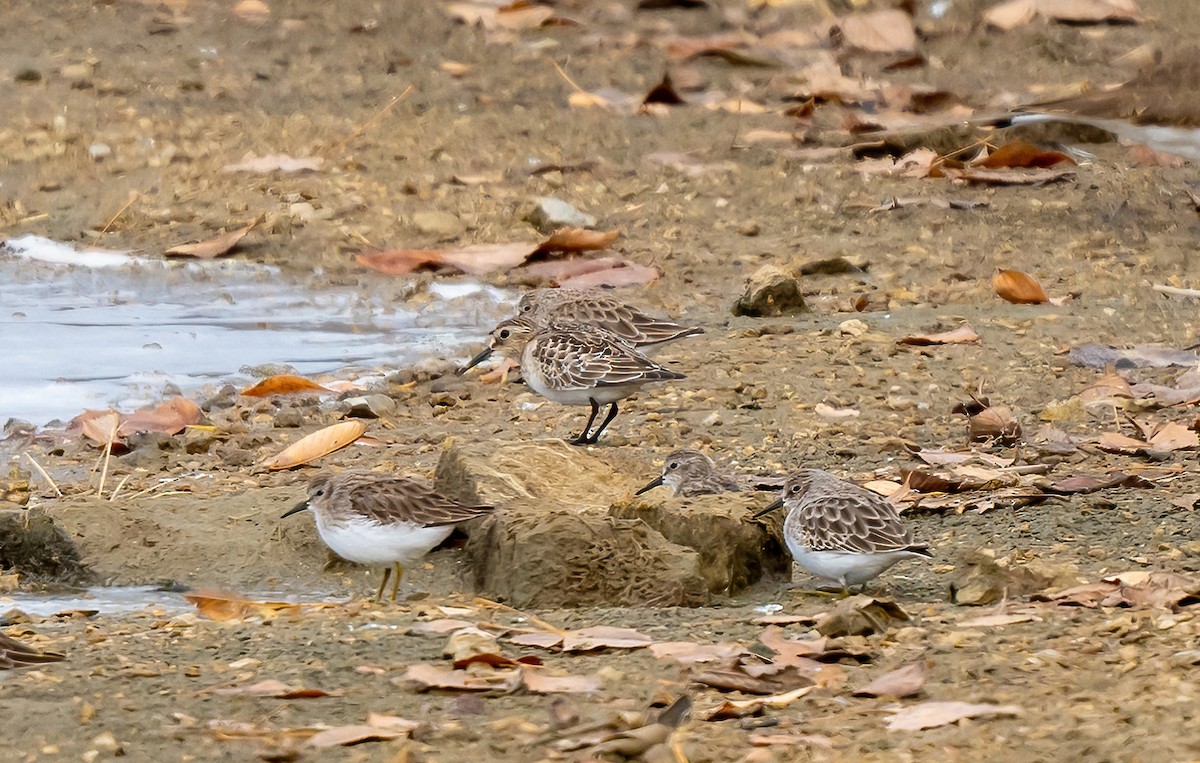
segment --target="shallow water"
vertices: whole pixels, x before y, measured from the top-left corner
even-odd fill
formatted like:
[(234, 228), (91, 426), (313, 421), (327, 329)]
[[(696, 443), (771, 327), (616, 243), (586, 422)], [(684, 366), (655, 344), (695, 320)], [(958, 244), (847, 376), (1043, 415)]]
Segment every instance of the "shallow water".
[(504, 310), (498, 306), (509, 298), (501, 291), (470, 282), (447, 282), (430, 285), (431, 299), (404, 303), (414, 288), (400, 278), (369, 281), (367, 286), (329, 284), (318, 274), (303, 279), (287, 277), (276, 268), (241, 261), (179, 262), (139, 259), (118, 267), (92, 268), (28, 260), (0, 250), (0, 422), (11, 416), (41, 424), (74, 416), (85, 409), (115, 406), (125, 411), (160, 400), (171, 384), (188, 393), (209, 384), (249, 382), (251, 368), (268, 364), (286, 365), (303, 375), (334, 373), (346, 378), (405, 365), (428, 356), (465, 357)]
[[(62, 593), (16, 593), (0, 596), (0, 619), (7, 610), (16, 609), (29, 615), (45, 617), (59, 613), (83, 610), (108, 615), (138, 612), (148, 608), (170, 612), (190, 611), (196, 608), (178, 591), (170, 591), (151, 586), (119, 586), (115, 587), (97, 587)], [(243, 594), (248, 600), (299, 603), (321, 603), (342, 600), (319, 594), (309, 594), (302, 596), (269, 591)]]

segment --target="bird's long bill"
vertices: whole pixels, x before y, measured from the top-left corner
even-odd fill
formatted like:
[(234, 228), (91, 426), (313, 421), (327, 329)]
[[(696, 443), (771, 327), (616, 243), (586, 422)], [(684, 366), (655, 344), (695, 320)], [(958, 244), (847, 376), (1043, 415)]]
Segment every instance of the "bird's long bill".
[(752, 516), (756, 519), (760, 518), (784, 506), (784, 499), (780, 497)]
[(482, 362), (492, 355), (493, 351), (493, 347), (489, 346), (475, 356), (466, 364), (456, 371), (456, 375), (461, 375), (471, 368)]
[(662, 476), (659, 476), (640, 489), (635, 492), (635, 495), (641, 495), (663, 484), (663, 480)]
[(286, 518), (300, 512), (308, 509), (309, 505), (307, 500), (301, 502), (283, 514), (280, 518)]

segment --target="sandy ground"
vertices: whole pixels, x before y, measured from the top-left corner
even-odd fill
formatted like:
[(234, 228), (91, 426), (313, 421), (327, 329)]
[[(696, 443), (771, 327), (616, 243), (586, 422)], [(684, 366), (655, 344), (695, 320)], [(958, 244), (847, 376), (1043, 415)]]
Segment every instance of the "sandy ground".
[[(815, 464), (852, 477), (895, 476), (915, 461), (906, 446), (965, 448), (965, 420), (950, 409), (978, 387), (1018, 413), (1030, 442), (1053, 405), (1085, 390), (1101, 372), (1070, 364), (1062, 351), (1083, 343), (1194, 345), (1194, 304), (1154, 293), (1152, 283), (1194, 286), (1200, 220), (1183, 190), (1195, 167), (1141, 166), (1117, 143), (1092, 145), (1076, 181), (1037, 188), (981, 188), (928, 179), (862, 177), (847, 160), (809, 164), (776, 145), (738, 141), (750, 129), (791, 130), (792, 118), (683, 107), (655, 117), (565, 107), (572, 90), (550, 63), (556, 60), (581, 87), (644, 92), (662, 76), (665, 35), (725, 32), (746, 14), (737, 2), (697, 11), (634, 12), (628, 2), (563, 8), (584, 23), (493, 39), (454, 22), (436, 3), (274, 3), (262, 24), (232, 16), (229, 3), (10, 3), (0, 34), (0, 223), (5, 231), (89, 241), (138, 193), (100, 239), (103, 245), (155, 250), (266, 216), (239, 255), (364, 286), (380, 278), (354, 264), (353, 255), (371, 247), (436, 245), (412, 220), (419, 211), (451, 211), (463, 222), (462, 244), (530, 238), (522, 213), (534, 195), (560, 196), (623, 232), (616, 248), (631, 261), (661, 268), (663, 279), (622, 293), (632, 302), (706, 326), (708, 334), (662, 354), (689, 379), (631, 402), (599, 448), (639, 487), (674, 446), (704, 446), (730, 468), (767, 475)], [(1074, 608), (1016, 600), (981, 609), (951, 605), (945, 592), (980, 548), (1090, 580), (1131, 569), (1197, 573), (1194, 451), (1151, 460), (1081, 448), (1062, 458), (1028, 445), (990, 451), (1026, 463), (1056, 463), (1054, 476), (1119, 469), (1167, 479), (1152, 489), (1116, 489), (988, 512), (912, 511), (913, 531), (939, 551), (935, 563), (899, 566), (883, 588), (914, 620), (906, 626), (837, 643), (868, 660), (842, 659), (846, 681), (755, 719), (689, 722), (675, 737), (684, 760), (1197, 760), (1196, 620), (1189, 608)], [(470, 608), (466, 619), (521, 623), (465, 595), (460, 551), (438, 551), (412, 583), (432, 596), (394, 608), (348, 604), (286, 616), (218, 623), (185, 610), (5, 621), (5, 633), (69, 653), (68, 663), (0, 676), (1, 760), (92, 760), (122, 752), (130, 759), (532, 760), (587, 757), (553, 750), (551, 697), (519, 692), (468, 699), (453, 693), (419, 693), (401, 678), (410, 664), (440, 661), (444, 638), (409, 634), (415, 623), (447, 616), (438, 606)], [(32, 500), (68, 529), (101, 583), (176, 583), (340, 598), (367, 593), (376, 573), (327, 562), (307, 518), (278, 522), (313, 471), (264, 474), (249, 467), (305, 432), (339, 420), (335, 407), (304, 399), (279, 404), (238, 402), (217, 442), (190, 450), (180, 440), (150, 443), (117, 460), (113, 478), (130, 478), (115, 502), (92, 496), (94, 449), (78, 443), (7, 441), (7, 452), (31, 451), (65, 490), (61, 500), (36, 480)], [(928, 67), (881, 74), (878, 60), (850, 64), (877, 77), (946, 88), (980, 110), (1090, 83), (1118, 82), (1131, 72), (1111, 60), (1146, 42), (1169, 48), (1200, 33), (1185, 3), (1144, 0), (1147, 24), (1093, 27), (1036, 25), (1000, 36), (973, 24), (985, 3), (954, 3), (945, 21), (923, 21)], [(524, 388), (400, 375), (391, 391), (398, 409), (371, 433), (387, 447), (351, 447), (325, 460), (331, 465), (394, 465), (428, 476), (447, 437), (515, 441), (575, 434), (578, 411), (542, 405)], [(703, 609), (538, 611), (540, 619), (564, 628), (603, 624), (637, 628), (655, 640), (752, 643), (762, 635), (758, 606), (780, 603), (785, 614), (820, 614), (834, 605), (771, 580)], [(691, 670), (633, 649), (574, 656), (536, 651), (553, 671), (600, 677), (600, 691), (567, 699), (585, 722), (644, 707), (689, 688)], [(765, 263), (793, 266), (839, 255), (867, 265), (867, 274), (805, 277), (814, 312), (775, 320), (730, 316), (747, 275)], [(362, 723), (371, 711), (422, 722), (414, 737), (310, 753), (299, 734), (224, 739), (209, 726), (220, 719), (274, 729)], [(1023, 712), (921, 731), (888, 731), (889, 710), (926, 699), (1018, 705)], [(705, 60), (688, 65), (725, 92), (783, 93), (782, 72)], [(1012, 306), (994, 297), (989, 279), (997, 266), (1032, 272), (1052, 295), (1075, 294), (1064, 306)], [(250, 152), (326, 156), (326, 171), (303, 175), (222, 175), (220, 168)], [(883, 672), (917, 661), (929, 671), (923, 695), (905, 700), (853, 698), (850, 692)], [(317, 700), (257, 698), (215, 692), (268, 678), (337, 693)], [(904, 334), (953, 328), (967, 319), (981, 336), (981, 344), (911, 349), (895, 345)], [(986, 201), (986, 208), (869, 210), (893, 195)], [(816, 23), (820, 14), (806, 4), (743, 19), (755, 31)], [(1093, 436), (1115, 428), (1113, 411), (1054, 422), (1074, 435)], [(645, 159), (656, 152), (685, 152), (707, 170), (690, 174)], [(716, 690), (692, 687), (697, 714), (721, 703)], [(1168, 383), (1179, 369), (1135, 370), (1136, 379)], [(974, 617), (1029, 614), (1020, 623), (972, 625)], [(530, 176), (532, 167), (586, 163), (591, 168)], [(847, 305), (866, 293), (882, 310), (853, 314)], [(817, 405), (858, 410), (855, 418), (828, 420)], [(1151, 414), (1190, 425), (1196, 414), (1188, 408)], [(410, 84), (407, 100), (354, 135)], [(755, 737), (783, 734), (808, 738), (755, 747)], [(451, 178), (492, 173), (495, 182), (462, 185)], [(472, 67), (461, 79), (440, 66), (449, 60)], [(853, 318), (868, 328), (858, 336), (838, 328)], [(96, 162), (87, 149), (102, 142), (112, 154)], [(165, 477), (172, 489), (133, 497)]]

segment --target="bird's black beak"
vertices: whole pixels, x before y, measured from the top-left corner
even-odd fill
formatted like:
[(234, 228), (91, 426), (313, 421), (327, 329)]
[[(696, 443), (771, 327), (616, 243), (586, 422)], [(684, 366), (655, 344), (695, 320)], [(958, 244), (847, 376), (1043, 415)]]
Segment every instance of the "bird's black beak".
[(663, 480), (662, 476), (659, 476), (640, 489), (636, 491), (634, 495), (641, 495), (663, 484)]
[(783, 507), (784, 503), (784, 500), (781, 496), (763, 509), (753, 515), (755, 519), (760, 518), (771, 512)]
[(286, 518), (300, 512), (308, 509), (309, 505), (307, 500), (306, 500), (299, 503), (291, 509), (284, 513), (280, 518)]
[(465, 365), (456, 371), (456, 375), (463, 375), (466, 371), (482, 362), (492, 355), (493, 351), (493, 347), (489, 346), (475, 356)]

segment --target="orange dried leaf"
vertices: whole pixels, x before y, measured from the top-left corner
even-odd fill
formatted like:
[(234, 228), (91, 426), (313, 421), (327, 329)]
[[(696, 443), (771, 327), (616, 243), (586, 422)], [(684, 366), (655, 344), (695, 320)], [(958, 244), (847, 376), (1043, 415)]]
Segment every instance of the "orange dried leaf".
[(661, 271), (654, 267), (648, 267), (627, 263), (621, 266), (599, 270), (576, 276), (559, 281), (559, 286), (563, 288), (576, 289), (584, 289), (602, 287), (619, 287), (643, 285), (656, 280), (661, 276)]
[(898, 698), (918, 694), (926, 683), (926, 671), (923, 663), (917, 662), (879, 676), (853, 693), (857, 696), (888, 696)]
[(994, 169), (1003, 168), (1048, 168), (1063, 162), (1073, 165), (1077, 163), (1069, 156), (1062, 152), (1041, 149), (1031, 143), (1021, 140), (1016, 140), (999, 147), (984, 159), (974, 162), (972, 166)]
[(283, 374), (268, 377), (241, 392), (242, 395), (253, 397), (265, 397), (273, 395), (283, 395), (307, 392), (329, 393), (331, 390), (306, 378), (293, 375)]
[(977, 343), (981, 339), (969, 323), (964, 322), (961, 326), (953, 330), (939, 333), (910, 335), (898, 340), (898, 344), (921, 346), (968, 343)]
[(217, 621), (231, 621), (240, 620), (250, 616), (258, 616), (270, 618), (282, 613), (296, 615), (301, 611), (301, 605), (287, 602), (255, 601), (235, 593), (213, 590), (196, 590), (184, 594), (184, 598), (196, 606), (197, 610), (201, 615)]
[(160, 432), (171, 435), (178, 433), (188, 426), (198, 423), (201, 418), (201, 409), (196, 403), (183, 397), (178, 396), (159, 404), (140, 409), (125, 417), (119, 428), (120, 434), (127, 435), (142, 432)]
[(360, 421), (348, 421), (329, 426), (307, 435), (272, 458), (263, 463), (263, 467), (272, 470), (286, 469), (307, 463), (347, 446), (359, 438), (367, 430), (367, 425)]
[(315, 734), (306, 741), (306, 746), (318, 749), (325, 749), (338, 746), (349, 746), (372, 741), (388, 741), (409, 736), (412, 730), (391, 729), (375, 727), (368, 725), (349, 725), (325, 729)]
[(1000, 269), (993, 277), (992, 284), (996, 294), (1006, 301), (1016, 304), (1044, 304), (1050, 301), (1049, 297), (1037, 281), (1030, 275), (1021, 271)]
[(578, 228), (563, 227), (557, 230), (537, 247), (536, 254), (556, 252), (570, 253), (586, 251), (604, 250), (621, 235), (619, 230), (605, 231), (594, 231)]
[(87, 411), (75, 420), (81, 424), (82, 434), (102, 446), (107, 446), (110, 442), (115, 443), (119, 441), (118, 433), (120, 421), (120, 414), (116, 411), (111, 410), (107, 411)]
[(197, 243), (178, 245), (165, 250), (164, 255), (196, 257), (200, 259), (212, 259), (228, 253), (233, 250), (250, 231), (259, 224), (261, 218), (256, 218), (244, 227), (226, 233), (211, 239)]
[(221, 695), (240, 695), (286, 699), (307, 699), (333, 696), (330, 692), (319, 689), (308, 689), (292, 686), (276, 679), (266, 679), (247, 686), (216, 688), (213, 693)]

